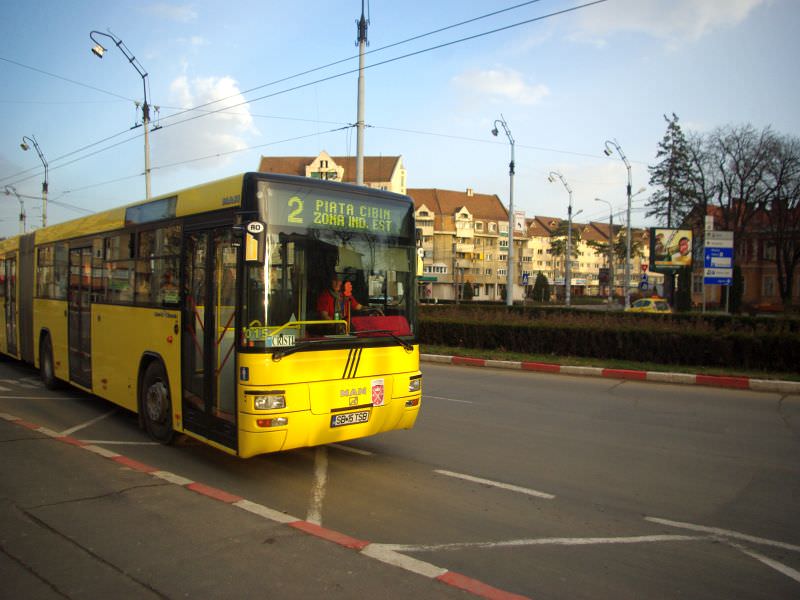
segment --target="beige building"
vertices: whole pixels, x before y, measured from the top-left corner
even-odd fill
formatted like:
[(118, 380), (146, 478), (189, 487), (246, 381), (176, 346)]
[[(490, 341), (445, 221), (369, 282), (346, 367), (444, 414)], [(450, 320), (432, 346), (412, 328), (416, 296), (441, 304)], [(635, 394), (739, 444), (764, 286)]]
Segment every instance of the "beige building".
[[(355, 183), (356, 175), (356, 158), (352, 156), (342, 157), (333, 157), (323, 150), (317, 157), (278, 157), (262, 156), (258, 171), (302, 176), (348, 183)], [(406, 173), (401, 156), (365, 156), (364, 161), (364, 182), (367, 187), (389, 191), (406, 195)]]
[[(508, 212), (496, 195), (479, 194), (470, 189), (462, 192), (436, 189), (409, 189), (408, 194), (414, 199), (417, 228), (421, 230), (423, 259), (421, 298), (454, 300), (459, 289), (459, 298), (464, 299), (464, 285), (470, 284), (473, 300), (503, 301), (507, 280)], [(564, 298), (565, 257), (553, 254), (551, 242), (554, 234), (562, 224), (562, 220), (553, 217), (537, 216), (515, 220), (514, 243), (514, 301), (522, 301), (532, 290), (536, 276), (540, 272), (546, 276), (557, 298)], [(571, 296), (604, 296), (608, 294), (607, 283), (600, 281), (600, 270), (608, 267), (608, 255), (604, 252), (597, 252), (589, 243), (594, 241), (608, 244), (609, 226), (600, 222), (573, 223), (573, 244), (576, 252), (571, 263)], [(652, 293), (655, 283), (660, 283), (660, 276), (648, 273), (641, 267), (648, 263), (648, 230), (633, 229), (633, 239), (641, 241), (644, 257), (634, 256), (631, 261), (631, 293), (638, 291), (645, 273), (648, 287), (645, 293)], [(623, 262), (615, 261), (614, 277), (616, 294), (621, 296), (624, 277)], [(618, 236), (622, 228), (614, 227), (614, 235)]]

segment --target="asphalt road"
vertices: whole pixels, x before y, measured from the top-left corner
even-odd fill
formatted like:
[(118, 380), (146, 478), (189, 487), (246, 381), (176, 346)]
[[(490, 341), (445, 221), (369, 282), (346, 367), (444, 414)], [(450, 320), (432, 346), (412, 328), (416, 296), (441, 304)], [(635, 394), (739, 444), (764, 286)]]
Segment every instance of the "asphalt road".
[(393, 552), (479, 580), (500, 590), (535, 598), (794, 598), (800, 596), (800, 397), (756, 392), (424, 364), (423, 408), (415, 428), (336, 446), (238, 460), (185, 438), (172, 448), (153, 444), (136, 427), (136, 417), (96, 398), (68, 389), (56, 394), (46, 393), (35, 380), (36, 372), (13, 362), (0, 365), (0, 410), (179, 475), (205, 483), (307, 521), (371, 542), (372, 553)]

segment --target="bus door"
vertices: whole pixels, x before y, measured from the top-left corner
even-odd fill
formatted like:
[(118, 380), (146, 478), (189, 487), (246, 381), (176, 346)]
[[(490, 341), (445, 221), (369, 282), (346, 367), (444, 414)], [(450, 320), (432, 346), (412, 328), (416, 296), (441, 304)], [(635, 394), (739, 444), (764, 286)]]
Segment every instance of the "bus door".
[(186, 299), (183, 310), (182, 361), (182, 407), (186, 429), (235, 450), (237, 445), (236, 400), (235, 312), (236, 300), (236, 249), (232, 230), (230, 226), (209, 230), (184, 229), (183, 260), (185, 271)]
[(69, 369), (70, 379), (76, 383), (85, 387), (91, 387), (91, 308), (90, 304), (92, 261), (92, 247), (82, 247), (80, 248), (71, 248), (69, 252), (68, 322)]
[(7, 345), (6, 349), (8, 354), (16, 356), (18, 352), (17, 345), (17, 296), (16, 255), (8, 257), (5, 261), (5, 282), (6, 288), (4, 313), (6, 326), (6, 337)]

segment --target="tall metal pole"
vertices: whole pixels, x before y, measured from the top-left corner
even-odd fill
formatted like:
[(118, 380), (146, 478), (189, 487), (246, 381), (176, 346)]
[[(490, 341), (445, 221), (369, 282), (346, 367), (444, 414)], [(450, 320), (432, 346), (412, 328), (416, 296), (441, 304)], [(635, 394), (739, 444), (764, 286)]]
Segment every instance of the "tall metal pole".
[(609, 147), (612, 146), (618, 153), (625, 165), (627, 170), (627, 200), (626, 223), (626, 259), (624, 269), (624, 275), (625, 279), (624, 284), (625, 308), (630, 308), (630, 271), (631, 249), (631, 206), (632, 194), (631, 167), (624, 153), (616, 140), (611, 141), (607, 140), (605, 143), (605, 148), (604, 152), (608, 157), (613, 153)]
[(47, 211), (48, 181), (48, 164), (34, 136), (29, 137), (23, 136), (20, 146), (25, 152), (30, 148), (30, 144), (32, 144), (36, 151), (44, 167), (44, 179), (42, 185), (42, 227), (46, 227), (47, 223)]
[(599, 198), (595, 198), (595, 201), (599, 201), (608, 205), (609, 209), (609, 246), (608, 253), (609, 275), (608, 300), (608, 307), (610, 308), (613, 300), (614, 278), (613, 257), (614, 253), (613, 242), (613, 208), (610, 202)]
[(359, 65), (357, 111), (357, 143), (356, 166), (356, 184), (364, 186), (364, 106), (365, 86), (364, 79), (365, 57), (365, 49), (367, 42), (367, 32), (369, 21), (365, 18), (364, 11), (364, 0), (362, 0), (362, 11), (360, 19), (357, 23), (358, 27)]
[(5, 185), (5, 194), (9, 196), (12, 191), (18, 200), (20, 205), (20, 213), (19, 217), (20, 225), (20, 234), (24, 234), (26, 231), (26, 216), (24, 206), (24, 200), (19, 194), (14, 186), (10, 185)]
[(143, 87), (143, 100), (142, 109), (144, 133), (144, 150), (146, 195), (146, 199), (149, 200), (151, 196), (151, 177), (150, 160), (149, 137), (149, 125), (150, 123), (148, 97), (148, 74), (139, 62), (126, 46), (123, 41), (112, 34), (93, 30), (89, 33), (90, 38), (95, 44), (91, 51), (98, 57), (102, 58), (106, 50), (93, 36), (100, 35), (110, 38), (139, 74), (142, 79)]
[(571, 306), (571, 264), (572, 214), (572, 190), (565, 178), (558, 172), (551, 171), (547, 179), (552, 183), (556, 178), (560, 179), (565, 188), (568, 192), (569, 197), (568, 210), (568, 230), (565, 269), (565, 306)]
[(495, 121), (492, 133), (495, 137), (499, 134), (498, 125), (499, 123), (505, 132), (509, 141), (511, 149), (511, 159), (509, 165), (510, 186), (509, 199), (509, 223), (507, 264), (506, 305), (509, 307), (513, 306), (513, 294), (514, 272), (513, 254), (514, 228), (514, 186), (515, 164), (515, 142), (510, 130), (502, 114), (501, 118)]

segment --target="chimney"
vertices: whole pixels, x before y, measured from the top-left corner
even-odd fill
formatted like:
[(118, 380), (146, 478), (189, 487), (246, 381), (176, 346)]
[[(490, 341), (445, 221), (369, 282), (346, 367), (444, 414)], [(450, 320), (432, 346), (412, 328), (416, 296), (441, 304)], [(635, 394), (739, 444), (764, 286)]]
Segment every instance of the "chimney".
[(467, 188), (466, 190), (466, 194), (468, 197), (472, 197), (473, 195), (473, 189), (471, 188)]

